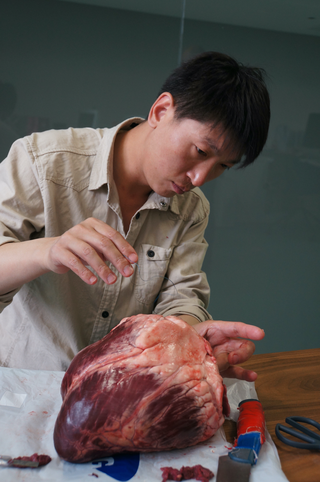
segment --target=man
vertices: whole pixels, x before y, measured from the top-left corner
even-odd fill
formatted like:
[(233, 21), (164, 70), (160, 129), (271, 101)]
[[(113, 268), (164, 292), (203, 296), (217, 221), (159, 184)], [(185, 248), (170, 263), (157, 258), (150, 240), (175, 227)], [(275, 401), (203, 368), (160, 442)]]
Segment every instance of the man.
[(241, 323), (213, 321), (206, 309), (209, 298), (209, 287), (201, 268), (207, 246), (203, 235), (208, 222), (209, 206), (199, 187), (240, 162), (245, 167), (259, 155), (267, 138), (270, 114), (268, 93), (260, 70), (242, 66), (226, 55), (208, 52), (179, 67), (166, 81), (146, 120), (138, 118), (130, 119), (111, 129), (72, 129), (35, 134), (14, 143), (7, 159), (1, 164), (0, 181), (0, 309), (0, 361), (3, 366), (65, 370), (78, 350), (103, 337), (126, 316), (153, 312), (164, 315), (177, 315), (192, 326), (212, 344), (222, 375), (254, 380), (256, 373), (234, 366), (250, 357), (254, 349), (253, 343), (242, 338), (260, 339), (265, 335), (259, 328)]

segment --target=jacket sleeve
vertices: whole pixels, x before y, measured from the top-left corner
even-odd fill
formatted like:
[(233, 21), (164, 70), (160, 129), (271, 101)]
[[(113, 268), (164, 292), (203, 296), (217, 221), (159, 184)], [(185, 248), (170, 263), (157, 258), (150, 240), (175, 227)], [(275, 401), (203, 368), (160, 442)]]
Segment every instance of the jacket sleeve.
[(207, 307), (209, 303), (210, 291), (206, 275), (202, 270), (202, 266), (208, 245), (204, 237), (205, 230), (208, 224), (209, 212), (209, 202), (203, 197), (198, 199), (198, 207), (193, 212), (191, 218), (186, 221), (182, 236), (178, 245), (174, 247), (173, 253), (170, 260), (165, 280), (162, 286), (154, 311), (156, 313), (164, 316), (185, 314), (193, 316), (201, 322), (212, 318), (208, 312)]
[[(44, 211), (39, 179), (31, 149), (26, 138), (16, 141), (11, 148), (7, 157), (0, 165), (0, 251), (1, 245), (12, 242), (21, 242), (42, 236), (44, 225)], [(12, 300), (14, 295), (18, 290), (0, 296), (0, 313)]]

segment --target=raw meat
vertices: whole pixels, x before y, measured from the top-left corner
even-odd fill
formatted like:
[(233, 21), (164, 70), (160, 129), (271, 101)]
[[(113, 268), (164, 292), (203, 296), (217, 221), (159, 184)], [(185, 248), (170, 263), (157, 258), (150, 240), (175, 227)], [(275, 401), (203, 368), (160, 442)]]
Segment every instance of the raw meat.
[(225, 395), (225, 388), (209, 343), (190, 326), (172, 315), (165, 318), (159, 315), (138, 315), (125, 319), (100, 341), (83, 349), (73, 360), (62, 381), (61, 391), (63, 402), (55, 425), (54, 436), (55, 447), (61, 458), (71, 462), (84, 462), (121, 452), (132, 451), (148, 452), (176, 449), (194, 445), (211, 437), (224, 422), (223, 410), (228, 411), (229, 407)]
[(200, 465), (197, 465), (192, 467), (187, 466), (185, 467), (183, 466), (180, 470), (169, 467), (162, 467), (161, 470), (163, 472), (162, 477), (162, 482), (165, 482), (169, 480), (177, 481), (181, 481), (186, 480), (195, 479), (201, 482), (208, 482), (214, 477), (214, 473), (210, 470)]
[[(34, 455), (28, 456), (24, 456), (16, 457), (14, 458), (15, 463), (14, 465), (15, 467), (19, 467), (19, 465), (17, 461), (25, 461), (38, 462), (39, 466), (47, 465), (51, 460), (52, 460), (50, 456), (43, 454), (38, 455), (37, 453), (32, 454)], [(27, 466), (21, 464), (20, 468), (27, 468)], [(13, 459), (12, 459), (7, 463), (11, 464), (10, 463)]]
[(180, 470), (176, 469), (172, 467), (163, 467), (161, 468), (162, 474), (162, 482), (166, 482), (169, 480), (178, 481), (178, 482), (182, 480), (183, 478), (182, 474), (181, 474)]

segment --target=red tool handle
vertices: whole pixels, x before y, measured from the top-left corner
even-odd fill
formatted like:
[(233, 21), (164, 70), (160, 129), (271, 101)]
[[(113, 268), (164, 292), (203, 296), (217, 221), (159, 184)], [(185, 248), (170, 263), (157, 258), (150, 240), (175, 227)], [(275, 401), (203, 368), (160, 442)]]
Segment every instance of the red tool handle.
[[(246, 434), (250, 432), (259, 432), (262, 445), (265, 441), (265, 422), (264, 413), (260, 401), (258, 400), (249, 399), (244, 401), (240, 402), (239, 407), (240, 412), (239, 417), (237, 424), (237, 440), (241, 434), (242, 435)], [(235, 445), (238, 444), (236, 440)]]

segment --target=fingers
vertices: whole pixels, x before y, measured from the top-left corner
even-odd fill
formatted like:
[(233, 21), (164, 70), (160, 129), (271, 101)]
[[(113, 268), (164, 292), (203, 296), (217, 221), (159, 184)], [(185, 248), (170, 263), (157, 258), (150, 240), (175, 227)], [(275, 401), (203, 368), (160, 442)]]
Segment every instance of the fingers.
[(248, 360), (253, 354), (255, 350), (255, 345), (252, 341), (246, 340), (234, 340), (230, 345), (228, 360), (230, 365), (240, 364)]
[(248, 381), (253, 381), (257, 378), (257, 374), (251, 370), (247, 370), (239, 366), (234, 366), (246, 361), (251, 357), (255, 350), (255, 344), (249, 339), (256, 340), (261, 340), (265, 335), (264, 331), (256, 326), (239, 322), (217, 321), (208, 320), (194, 327), (198, 333), (209, 341), (221, 375), (225, 377), (230, 377)]
[(86, 266), (90, 266), (102, 280), (108, 284), (112, 284), (116, 281), (117, 277), (104, 261), (109, 261), (123, 276), (128, 277), (133, 274), (133, 269), (130, 263), (135, 263), (139, 260), (137, 254), (130, 244), (115, 230), (101, 221), (93, 218), (91, 218), (75, 226), (54, 241), (55, 242), (50, 251), (49, 260), (49, 269), (56, 272), (61, 273), (71, 270), (77, 274), (82, 280), (89, 284), (94, 284), (97, 280), (97, 276)]
[(215, 346), (213, 348), (213, 354), (216, 358), (221, 353), (228, 353), (228, 361), (229, 365), (233, 365), (242, 363), (246, 361), (251, 357), (255, 350), (255, 346), (253, 342), (249, 340), (238, 339), (236, 340), (230, 340), (225, 343), (221, 345)]
[(219, 371), (222, 377), (231, 378), (236, 378), (241, 380), (245, 380), (250, 382), (256, 380), (257, 376), (256, 372), (242, 368), (243, 367), (230, 365), (229, 358), (230, 354), (225, 352), (217, 355), (216, 359)]
[(228, 361), (228, 353), (226, 352), (220, 352), (222, 353), (214, 354), (219, 370), (220, 374), (229, 368), (230, 365)]
[(219, 329), (225, 336), (234, 338), (239, 337), (244, 338), (248, 338), (254, 340), (261, 340), (265, 335), (264, 330), (256, 326), (247, 324), (241, 322), (223, 321), (213, 321), (216, 325), (215, 329)]
[[(133, 248), (123, 237), (120, 233), (106, 224), (99, 220), (93, 219), (92, 218), (92, 222), (94, 222), (94, 228), (101, 236), (97, 245), (97, 249), (101, 249), (104, 253), (108, 251), (110, 247), (115, 247), (115, 250), (113, 251), (115, 264), (107, 255), (106, 259), (109, 259), (117, 268), (116, 263), (118, 262), (120, 263), (118, 271), (121, 272), (121, 266), (131, 266), (130, 262), (131, 263), (136, 263), (138, 260), (138, 256), (136, 252)], [(119, 252), (121, 256), (119, 258)]]
[(251, 370), (247, 370), (242, 368), (243, 367), (236, 366), (232, 366), (220, 373), (223, 378), (235, 378), (240, 380), (244, 380), (250, 382), (254, 382), (257, 378), (257, 373)]
[(52, 270), (56, 272), (61, 273), (71, 270), (76, 274), (84, 281), (89, 284), (93, 284), (97, 282), (97, 278), (87, 266), (91, 266), (92, 268), (106, 283), (111, 284), (115, 282), (116, 278), (114, 274), (92, 247), (86, 243), (72, 237), (66, 239), (66, 238), (55, 246), (52, 252), (52, 256), (55, 266)]
[(249, 325), (241, 322), (221, 321), (213, 320), (208, 320), (201, 323), (195, 327), (196, 331), (202, 336), (208, 340), (212, 346), (218, 345), (223, 343), (228, 339), (241, 337), (242, 338), (248, 338), (254, 340), (261, 340), (265, 335), (264, 330), (258, 327), (253, 325)]

